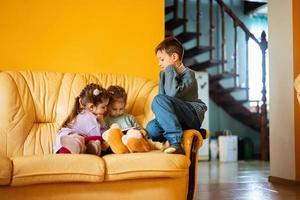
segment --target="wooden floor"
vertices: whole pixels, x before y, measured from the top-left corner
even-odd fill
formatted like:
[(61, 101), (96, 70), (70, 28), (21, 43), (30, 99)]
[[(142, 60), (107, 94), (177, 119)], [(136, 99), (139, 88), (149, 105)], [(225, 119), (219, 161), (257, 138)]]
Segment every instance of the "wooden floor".
[(268, 182), (269, 170), (269, 163), (260, 161), (245, 161), (222, 163), (217, 161), (207, 162), (200, 161), (199, 164), (197, 191), (195, 199), (198, 200), (219, 200), (223, 199), (230, 200), (269, 200), (273, 199), (292, 200), (300, 200), (300, 186), (281, 184), (275, 184)]

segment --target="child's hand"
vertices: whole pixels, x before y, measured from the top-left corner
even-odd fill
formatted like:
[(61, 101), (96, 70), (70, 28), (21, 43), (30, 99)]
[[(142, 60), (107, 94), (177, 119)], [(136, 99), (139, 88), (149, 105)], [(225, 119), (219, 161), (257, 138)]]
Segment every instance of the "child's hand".
[(166, 71), (165, 70), (167, 66), (160, 66), (162, 71)]
[(171, 64), (166, 64), (168, 65), (161, 66), (162, 71), (164, 71), (168, 68), (166, 67), (169, 67), (175, 68), (175, 65)]
[(175, 68), (173, 69), (177, 70), (177, 66), (172, 64), (168, 64), (170, 65), (163, 66), (160, 68), (164, 71), (168, 68)]

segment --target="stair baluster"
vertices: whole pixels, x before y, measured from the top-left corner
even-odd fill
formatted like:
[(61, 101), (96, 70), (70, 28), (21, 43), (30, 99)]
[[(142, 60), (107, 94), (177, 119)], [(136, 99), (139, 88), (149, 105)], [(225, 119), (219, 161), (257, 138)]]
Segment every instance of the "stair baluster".
[[(237, 61), (237, 24), (235, 20), (234, 19), (234, 24), (233, 22), (234, 28), (234, 44), (233, 55), (233, 59), (234, 67), (233, 65), (234, 71), (233, 69), (234, 74), (238, 74)], [(234, 87), (238, 87), (240, 86), (238, 82), (238, 76), (235, 76), (234, 79)]]
[[(186, 10), (187, 4), (186, 0), (183, 0), (183, 17), (186, 21), (187, 19), (187, 14)], [(187, 32), (187, 23), (188, 22), (184, 23), (183, 27), (183, 31), (186, 32)]]
[(210, 26), (209, 33), (209, 48), (210, 46), (209, 54), (209, 60), (212, 61), (213, 59), (213, 50), (214, 48), (213, 37), (215, 30), (214, 12), (213, 5), (213, 0), (209, 0), (209, 9), (210, 17), (209, 22)]
[(222, 36), (221, 53), (221, 62), (222, 60), (221, 67), (221, 73), (224, 73), (225, 71), (225, 64), (224, 60), (225, 62), (226, 52), (226, 44), (225, 27), (225, 23), (224, 8), (222, 5), (220, 10), (221, 14), (221, 32)]
[[(246, 60), (246, 71), (245, 84), (246, 88), (249, 88), (249, 36), (246, 32), (245, 36), (246, 54), (245, 58)], [(246, 99), (249, 99), (249, 89), (246, 94)]]
[(266, 56), (266, 51), (268, 47), (268, 43), (266, 39), (266, 33), (263, 31), (261, 35), (261, 39), (260, 46), (262, 54), (262, 81), (263, 85), (262, 92), (262, 96), (261, 115), (261, 126), (260, 130), (261, 136), (261, 160), (267, 160), (268, 158), (268, 149), (269, 145), (268, 140), (267, 113), (267, 107), (266, 100), (267, 102), (266, 93), (266, 60), (265, 62)]
[(174, 19), (178, 19), (178, 0), (173, 0), (174, 10)]
[(197, 46), (200, 46), (200, 24), (201, 26), (200, 21), (201, 13), (200, 0), (197, 0), (196, 7), (196, 14), (197, 12), (196, 17), (196, 28), (197, 38), (196, 43), (197, 41)]

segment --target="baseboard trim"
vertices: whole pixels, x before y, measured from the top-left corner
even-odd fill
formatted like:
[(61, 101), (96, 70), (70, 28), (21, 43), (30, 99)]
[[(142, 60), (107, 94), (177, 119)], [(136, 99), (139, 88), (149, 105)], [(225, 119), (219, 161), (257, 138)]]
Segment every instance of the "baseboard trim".
[(292, 185), (300, 185), (300, 181), (295, 180), (291, 180), (277, 177), (271, 176), (269, 176), (268, 179), (268, 181), (274, 183), (278, 183)]

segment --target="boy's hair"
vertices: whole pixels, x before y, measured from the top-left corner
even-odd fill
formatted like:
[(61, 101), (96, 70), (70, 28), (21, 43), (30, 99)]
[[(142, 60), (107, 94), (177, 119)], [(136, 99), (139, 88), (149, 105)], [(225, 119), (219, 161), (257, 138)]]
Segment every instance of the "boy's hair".
[(127, 94), (124, 88), (120, 86), (116, 85), (111, 85), (113, 86), (109, 86), (107, 90), (109, 95), (110, 101), (111, 102), (115, 100), (116, 100), (120, 99), (124, 101), (125, 105), (127, 101)]
[(166, 53), (170, 56), (174, 53), (178, 54), (180, 60), (184, 59), (183, 58), (184, 53), (184, 49), (181, 43), (174, 37), (167, 37), (160, 43), (159, 43), (155, 49), (155, 53), (157, 53), (159, 51), (165, 50)]
[(97, 84), (92, 83), (85, 86), (85, 87), (81, 92), (79, 96), (75, 98), (75, 103), (72, 110), (70, 114), (67, 118), (62, 125), (62, 127), (68, 127), (68, 126), (78, 114), (84, 110), (87, 104), (90, 103), (94, 104), (96, 107), (100, 102), (101, 104), (104, 100), (110, 98), (106, 89)]

